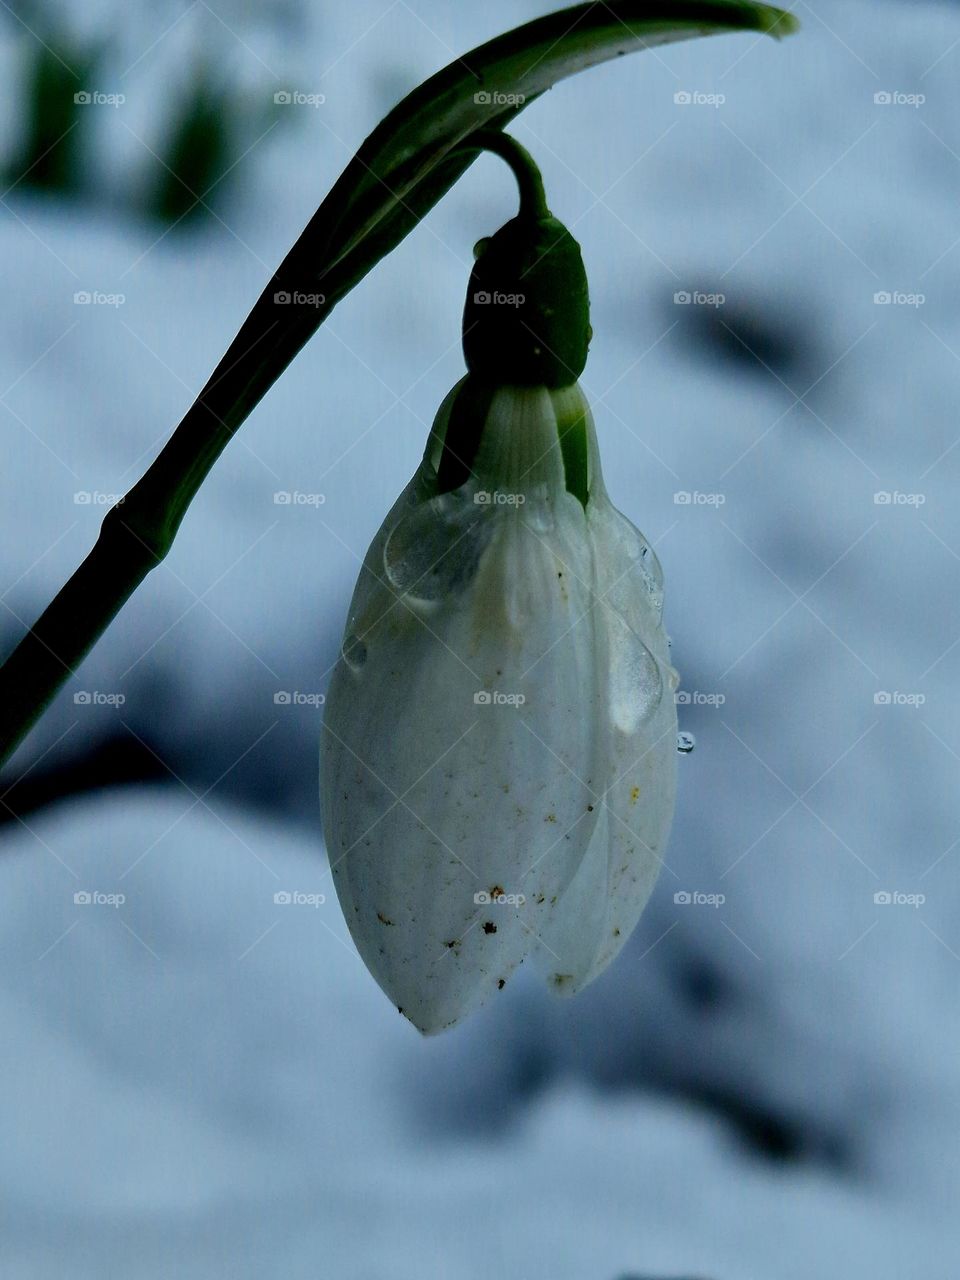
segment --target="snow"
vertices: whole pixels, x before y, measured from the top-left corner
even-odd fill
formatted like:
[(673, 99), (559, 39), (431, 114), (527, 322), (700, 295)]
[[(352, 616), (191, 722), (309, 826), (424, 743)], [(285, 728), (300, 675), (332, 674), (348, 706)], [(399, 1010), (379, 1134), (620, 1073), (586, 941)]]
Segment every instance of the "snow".
[[(595, 337), (586, 373), (612, 498), (655, 541), (666, 575), (666, 612), (697, 750), (681, 762), (681, 795), (666, 868), (632, 945), (608, 974), (574, 1002), (555, 1002), (525, 975), (496, 1006), (451, 1035), (423, 1043), (393, 1012), (355, 957), (330, 891), (316, 817), (317, 705), (274, 703), (276, 692), (323, 693), (360, 556), (418, 459), (435, 406), (462, 371), (457, 329), (473, 242), (513, 213), (515, 194), (501, 164), (484, 157), (418, 230), (344, 302), (241, 430), (195, 501), (169, 558), (135, 596), (18, 755), (15, 772), (66, 760), (125, 723), (183, 780), (62, 804), (7, 827), (1, 885), (4, 1272), (13, 1276), (284, 1274), (367, 1277), (869, 1276), (956, 1275), (960, 1060), (956, 786), (960, 607), (958, 226), (955, 82), (960, 16), (945, 4), (800, 3), (801, 34), (781, 44), (735, 35), (628, 58), (565, 83), (520, 116), (513, 131), (541, 160), (552, 205), (580, 239), (591, 278)], [(3, 436), (0, 636), (10, 645), (92, 544), (104, 508), (73, 495), (120, 492), (137, 477), (204, 381), (264, 283), (360, 140), (398, 94), (461, 50), (549, 6), (500, 2), (462, 11), (425, 1), (243, 22), (222, 11), (266, 66), (223, 35), (252, 103), (285, 86), (326, 93), (325, 107), (287, 117), (240, 165), (232, 201), (201, 234), (168, 236), (117, 211), (125, 176), (157, 122), (150, 103), (184, 49), (162, 41), (125, 78), (130, 107), (100, 120), (107, 194), (96, 210), (11, 192), (0, 228), (8, 285), (0, 317)], [(166, 24), (102, 7), (88, 18), (117, 27), (116, 80)], [(184, 48), (219, 25), (196, 11), (177, 29)], [(127, 893), (123, 907), (73, 904), (79, 889)], [(323, 907), (274, 905), (279, 889), (328, 894)], [(125, 293), (122, 307), (74, 305), (82, 289)], [(722, 307), (673, 304), (679, 290), (725, 293)], [(726, 95), (721, 107), (674, 104), (678, 90)], [(123, 693), (122, 706), (75, 704), (76, 691)], [(925, 294), (922, 306), (874, 303), (879, 291)], [(921, 107), (873, 102), (879, 92), (924, 93)], [(276, 505), (282, 490), (324, 494), (323, 503)], [(779, 1161), (761, 1153), (757, 1127), (790, 1150)], [(725, 896), (719, 907), (673, 901), (682, 892)], [(873, 901), (883, 893), (925, 896), (921, 906)], [(924, 498), (877, 505), (878, 491)], [(677, 504), (682, 491), (725, 499)]]
[[(5, 1030), (2, 1195), (10, 1220), (2, 1248), (5, 1275), (62, 1274), (60, 1251), (70, 1250), (70, 1274), (205, 1275), (311, 1274), (417, 1276), (682, 1274), (799, 1277), (812, 1274), (897, 1275), (908, 1257), (918, 1274), (948, 1276), (942, 1260), (956, 1253), (956, 1226), (913, 1181), (912, 1147), (926, 1145), (907, 1094), (930, 1086), (921, 1063), (900, 1065), (898, 1153), (910, 1174), (911, 1191), (811, 1164), (771, 1166), (737, 1145), (718, 1118), (645, 1090), (603, 1089), (580, 1080), (539, 1014), (577, 1007), (568, 1002), (533, 1008), (534, 982), (447, 1039), (421, 1040), (384, 1000), (351, 950), (318, 843), (227, 807), (196, 806), (187, 793), (119, 792), (61, 806), (9, 837), (5, 854), (0, 992)], [(495, 1047), (504, 1060), (538, 1021), (559, 1073), (519, 1108), (509, 1089), (467, 1088), (471, 1064)], [(860, 1053), (883, 1055), (882, 1028), (857, 1027)], [(451, 1131), (441, 1100), (459, 1085), (460, 1130)], [(907, 991), (886, 1001), (886, 1030), (910, 1004)], [(327, 897), (320, 905), (273, 902), (279, 891)], [(600, 1042), (574, 1020), (566, 1039)], [(892, 1122), (874, 1102), (870, 1122), (886, 1130)], [(76, 904), (75, 892), (126, 899)], [(834, 1055), (844, 1028), (827, 1017)], [(750, 1003), (741, 1011), (743, 1039), (752, 1032)], [(607, 1007), (607, 1056), (618, 1024)], [(930, 1040), (930, 1022), (920, 1018), (915, 1031)], [(633, 1002), (620, 981), (621, 1009)], [(670, 1009), (650, 1024), (669, 1025)]]

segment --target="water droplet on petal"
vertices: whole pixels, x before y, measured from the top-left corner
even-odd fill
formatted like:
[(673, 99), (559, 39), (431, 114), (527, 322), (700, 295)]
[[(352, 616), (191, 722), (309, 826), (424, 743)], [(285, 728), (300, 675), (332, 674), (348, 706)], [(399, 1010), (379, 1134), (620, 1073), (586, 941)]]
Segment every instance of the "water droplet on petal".
[(657, 557), (642, 535), (638, 531), (637, 536), (640, 541), (640, 552), (638, 562), (638, 567), (652, 603), (659, 619), (662, 614), (664, 596), (662, 568)]
[(691, 732), (683, 731), (677, 735), (677, 752), (684, 754), (689, 754), (695, 749), (696, 743), (695, 737)]
[(455, 493), (442, 495), (419, 505), (399, 522), (389, 536), (384, 548), (384, 569), (392, 585), (410, 598), (426, 601), (437, 601), (461, 591), (474, 576), (480, 559), (493, 533), (489, 506), (474, 503), (471, 494)]
[(655, 712), (661, 700), (663, 684), (659, 665), (651, 652), (630, 627), (617, 615), (610, 614), (608, 624), (609, 643), (610, 711), (613, 724), (624, 733), (631, 734)]

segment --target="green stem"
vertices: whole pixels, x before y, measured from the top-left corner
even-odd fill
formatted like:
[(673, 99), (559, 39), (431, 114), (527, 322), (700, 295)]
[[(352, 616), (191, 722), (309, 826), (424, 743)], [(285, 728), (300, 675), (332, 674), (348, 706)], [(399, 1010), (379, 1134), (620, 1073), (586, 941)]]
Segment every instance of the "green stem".
[(541, 173), (531, 154), (510, 135), (491, 130), (480, 130), (472, 136), (462, 150), (487, 150), (499, 156), (509, 165), (517, 181), (520, 198), (519, 216), (535, 219), (545, 219), (550, 217)]
[[(279, 326), (265, 324), (266, 314), (255, 309), (192, 408), (151, 467), (122, 501), (107, 513), (93, 549), (0, 669), (0, 763), (6, 760), (144, 578), (168, 553), (191, 500), (230, 438), (276, 376), (270, 357)], [(302, 342), (312, 333), (312, 326), (304, 332)]]

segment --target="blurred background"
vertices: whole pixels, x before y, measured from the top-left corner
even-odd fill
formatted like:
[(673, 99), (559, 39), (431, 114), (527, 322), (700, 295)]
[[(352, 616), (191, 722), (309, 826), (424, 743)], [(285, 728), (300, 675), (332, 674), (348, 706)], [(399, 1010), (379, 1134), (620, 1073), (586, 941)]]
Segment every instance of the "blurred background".
[[(390, 1006), (358, 961), (333, 893), (320, 836), (315, 774), (321, 705), (360, 557), (418, 460), (435, 407), (463, 370), (458, 327), (473, 243), (514, 214), (516, 189), (501, 162), (483, 156), (422, 225), (337, 310), (240, 431), (193, 504), (172, 553), (128, 605), (2, 776), (0, 881), (0, 1259), (9, 1278), (334, 1276), (349, 1280), (899, 1277), (952, 1280), (960, 1268), (960, 929), (958, 776), (960, 691), (960, 8), (955, 3), (796, 0), (803, 32), (785, 43), (731, 35), (645, 52), (567, 81), (521, 114), (512, 130), (542, 164), (551, 205), (580, 240), (591, 281), (595, 337), (586, 373), (612, 498), (653, 541), (664, 567), (683, 730), (693, 733), (665, 870), (636, 934), (616, 965), (574, 1002), (561, 1002), (522, 972), (492, 1007), (451, 1033), (424, 1041)], [(8, 652), (91, 546), (107, 507), (137, 479), (189, 405), (277, 265), (363, 137), (406, 91), (461, 52), (555, 6), (527, 0), (454, 7), (435, 0), (99, 3), (9, 3), (0, 15), (0, 231), (6, 283), (0, 308), (0, 650)], [(277, 892), (325, 902), (275, 904)]]

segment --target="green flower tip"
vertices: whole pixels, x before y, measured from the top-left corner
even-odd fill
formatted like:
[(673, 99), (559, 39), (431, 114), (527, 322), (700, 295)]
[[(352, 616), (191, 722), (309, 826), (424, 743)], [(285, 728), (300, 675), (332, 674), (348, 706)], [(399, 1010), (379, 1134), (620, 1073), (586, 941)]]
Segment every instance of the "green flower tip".
[(551, 215), (531, 218), (522, 212), (479, 245), (468, 288), (463, 317), (463, 349), (470, 371), (499, 384), (569, 387), (585, 367), (590, 336), (588, 286), (579, 245), (562, 223)]
[(508, 163), (518, 183), (521, 203), (518, 215), (474, 247), (475, 262), (469, 282), (463, 316), (463, 348), (468, 370), (479, 378), (500, 385), (525, 385), (558, 388), (574, 384), (585, 366), (590, 336), (588, 286), (579, 245), (562, 223), (549, 211), (539, 170), (531, 154), (511, 136), (495, 130), (480, 130), (464, 145), (470, 149), (490, 150)]

